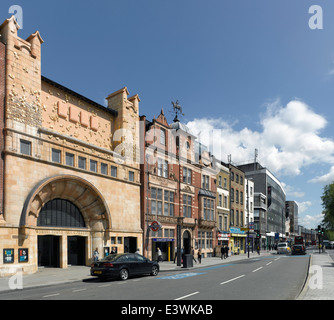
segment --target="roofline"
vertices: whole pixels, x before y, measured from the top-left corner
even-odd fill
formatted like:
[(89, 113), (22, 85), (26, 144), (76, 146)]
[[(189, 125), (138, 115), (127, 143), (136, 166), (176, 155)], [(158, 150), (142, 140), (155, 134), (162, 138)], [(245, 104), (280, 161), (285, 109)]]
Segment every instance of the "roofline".
[(50, 79), (45, 77), (46, 76), (41, 76), (41, 80), (58, 88), (66, 92), (67, 93), (72, 95), (79, 99), (96, 107), (102, 110), (115, 116), (116, 117), (118, 116), (118, 112), (112, 109), (106, 107), (93, 101), (86, 97), (54, 81)]

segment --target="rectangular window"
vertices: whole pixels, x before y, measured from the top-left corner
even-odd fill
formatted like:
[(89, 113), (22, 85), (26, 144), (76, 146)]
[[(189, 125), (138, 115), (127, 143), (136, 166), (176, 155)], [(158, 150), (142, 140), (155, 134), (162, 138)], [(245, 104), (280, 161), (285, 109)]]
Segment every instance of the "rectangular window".
[(164, 160), (163, 167), (163, 176), (164, 178), (168, 178), (168, 161), (166, 160)]
[(214, 200), (206, 198), (204, 198), (203, 201), (203, 219), (206, 220), (214, 220)]
[(192, 214), (191, 215), (192, 203), (192, 197), (187, 195), (183, 195), (183, 216), (191, 218)]
[(21, 138), (20, 143), (20, 153), (27, 155), (31, 155), (31, 143), (30, 141), (22, 140)]
[(61, 163), (61, 151), (56, 149), (52, 149), (52, 162)]
[(183, 167), (183, 182), (189, 184), (191, 184), (192, 174), (192, 170), (185, 167)]
[(158, 158), (158, 176), (162, 177), (161, 176), (163, 175), (163, 164), (162, 159)]
[(97, 161), (93, 160), (90, 160), (90, 171), (95, 172), (97, 172)]
[(107, 175), (107, 164), (103, 163), (101, 163), (101, 174)]
[(174, 216), (174, 192), (166, 190), (164, 190), (164, 215), (167, 216)]
[(79, 156), (78, 159), (78, 166), (81, 170), (82, 169), (86, 170), (86, 158)]
[(209, 190), (209, 176), (205, 175), (202, 175), (202, 189)]
[(134, 179), (134, 172), (133, 171), (129, 171), (129, 181), (132, 181), (133, 183)]
[(73, 167), (74, 165), (74, 154), (68, 153), (66, 153), (66, 165), (71, 166)]
[(113, 177), (117, 177), (117, 167), (113, 166), (111, 166), (111, 171), (110, 175)]
[(166, 130), (162, 129), (160, 129), (160, 144), (165, 145), (166, 145)]

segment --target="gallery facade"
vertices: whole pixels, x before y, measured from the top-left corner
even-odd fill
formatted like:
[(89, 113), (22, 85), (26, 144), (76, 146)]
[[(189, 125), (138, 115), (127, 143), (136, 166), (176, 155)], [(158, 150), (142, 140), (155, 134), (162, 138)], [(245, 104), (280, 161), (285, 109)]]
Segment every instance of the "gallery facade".
[[(69, 265), (88, 265), (92, 260), (94, 249), (98, 249), (100, 258), (112, 251), (122, 252), (133, 251), (142, 247), (142, 233), (140, 214), (140, 172), (139, 163), (135, 160), (139, 155), (138, 129), (139, 99), (138, 95), (128, 98), (129, 93), (126, 87), (107, 96), (108, 107), (103, 106), (41, 75), (41, 48), (43, 41), (38, 31), (24, 40), (17, 35), (19, 27), (13, 16), (0, 26), (0, 123), (1, 131), (0, 145), (3, 156), (0, 161), (0, 234), (1, 241), (0, 268), (0, 276), (11, 275), (19, 269), (26, 273), (32, 273), (37, 271), (38, 266), (49, 266), (65, 268)], [(128, 138), (132, 143), (125, 143)]]

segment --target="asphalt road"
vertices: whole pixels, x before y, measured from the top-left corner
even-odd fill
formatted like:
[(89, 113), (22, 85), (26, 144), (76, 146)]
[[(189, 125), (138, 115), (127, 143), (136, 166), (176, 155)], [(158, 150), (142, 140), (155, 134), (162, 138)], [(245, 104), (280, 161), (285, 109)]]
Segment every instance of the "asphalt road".
[(257, 299), (264, 300), (291, 300), (297, 297), (302, 288), (308, 272), (309, 255), (298, 256), (284, 255), (273, 255), (238, 262), (181, 272), (160, 273), (157, 277), (148, 276), (132, 278), (126, 281), (90, 279), (79, 282), (55, 286), (27, 289), (8, 293), (0, 294), (0, 300), (18, 300), (22, 299), (37, 300), (167, 300), (176, 300), (180, 301), (189, 300), (253, 300)]

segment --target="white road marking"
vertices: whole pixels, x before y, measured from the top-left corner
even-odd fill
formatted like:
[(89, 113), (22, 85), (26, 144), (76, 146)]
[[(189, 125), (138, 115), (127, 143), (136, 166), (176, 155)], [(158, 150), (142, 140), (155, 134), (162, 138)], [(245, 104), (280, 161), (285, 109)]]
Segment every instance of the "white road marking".
[(43, 296), (43, 298), (51, 297), (60, 295), (60, 293), (55, 293), (57, 294), (52, 294)]
[(225, 284), (238, 279), (243, 277), (246, 275), (242, 275), (240, 276), (239, 276), (235, 278), (231, 279), (221, 283), (219, 284), (221, 285)]
[(273, 261), (271, 261), (266, 264), (267, 266), (271, 264)]
[(179, 300), (184, 299), (188, 297), (192, 296), (199, 293), (200, 292), (195, 292), (190, 294), (189, 294), (185, 296), (174, 299), (175, 300)]
[(255, 272), (263, 268), (264, 267), (260, 267), (256, 269), (251, 272)]
[(87, 290), (87, 288), (83, 288), (81, 289), (76, 289), (71, 292), (78, 292)]

